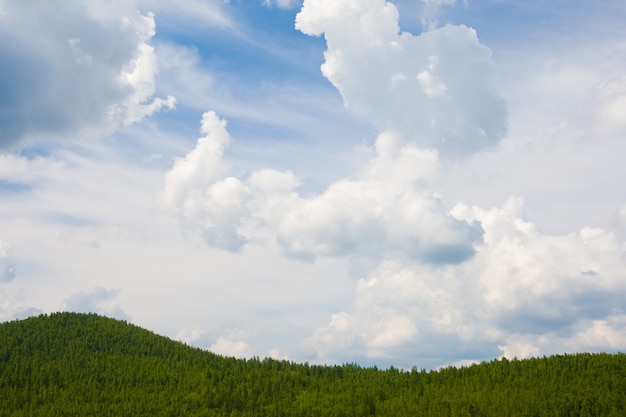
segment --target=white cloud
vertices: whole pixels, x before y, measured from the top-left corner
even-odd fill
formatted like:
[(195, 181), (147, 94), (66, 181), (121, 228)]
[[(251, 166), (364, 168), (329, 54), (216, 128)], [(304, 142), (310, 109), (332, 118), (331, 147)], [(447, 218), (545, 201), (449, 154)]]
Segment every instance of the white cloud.
[[(307, 0), (297, 22), (303, 31), (327, 38), (324, 72), (342, 96), (321, 87), (319, 78), (300, 85), (302, 72), (292, 78), (294, 61), (299, 71), (317, 60), (320, 42), (297, 52), (251, 27), (237, 29), (221, 0), (174, 3), (137, 0), (145, 12), (138, 14), (135, 2), (61, 2), (61, 9), (43, 11), (44, 2), (31, 3), (33, 22), (27, 21), (25, 5), (0, 1), (1, 34), (14, 33), (17, 44), (0, 46), (5, 55), (38, 62), (21, 65), (34, 100), (12, 101), (30, 110), (49, 96), (60, 126), (33, 117), (27, 134), (74, 137), (91, 129), (97, 134), (141, 118), (172, 103), (152, 99), (158, 81), (158, 96), (175, 93), (181, 110), (167, 118), (146, 121), (108, 141), (82, 144), (70, 150), (41, 149), (47, 156), (0, 155), (0, 230), (15, 250), (0, 242), (0, 320), (65, 308), (127, 317), (145, 328), (232, 356), (267, 355), (319, 362), (353, 362), (427, 367), (507, 356), (529, 356), (567, 351), (624, 349), (624, 239), (596, 227), (604, 212), (612, 215), (620, 231), (626, 231), (622, 176), (624, 80), (621, 50), (608, 42), (603, 57), (595, 44), (582, 52), (568, 43), (569, 61), (546, 40), (545, 47), (510, 51), (510, 43), (493, 44), (502, 86), (515, 104), (514, 134), (499, 142), (505, 127), (505, 107), (496, 90), (490, 50), (479, 42), (475, 31), (463, 26), (437, 26), (438, 8), (452, 5), (452, 1), (411, 2), (432, 9), (428, 31), (418, 36), (399, 32), (396, 6), (385, 1)], [(271, 77), (239, 55), (220, 55), (232, 45), (205, 51), (207, 33), (238, 39), (228, 53), (251, 49), (282, 59)], [(189, 146), (186, 122), (207, 108), (229, 118), (237, 142), (232, 141), (224, 120), (211, 111), (202, 116), (201, 139)], [(175, 219), (211, 248), (180, 235)], [(340, 110), (341, 100), (365, 122), (358, 125)], [(219, 67), (231, 57), (244, 67), (220, 73)], [(577, 219), (576, 226), (545, 229), (567, 217)], [(151, 45), (155, 22), (164, 29), (154, 50)], [(610, 197), (607, 211), (585, 208)], [(552, 213), (552, 221), (536, 221), (537, 211)], [(177, 214), (160, 211), (159, 195)], [(170, 165), (163, 188), (163, 172), (174, 154), (183, 156)], [(524, 195), (528, 205), (516, 197), (496, 208), (509, 194)], [(473, 156), (446, 165), (448, 155)], [(197, 46), (174, 44), (194, 38)], [(495, 151), (474, 152), (499, 144)], [(20, 275), (9, 279), (16, 264)], [(241, 82), (241, 71), (253, 77)], [(64, 91), (64, 101), (53, 99)]]
[(185, 24), (189, 27), (198, 25), (206, 27), (229, 28), (233, 26), (233, 20), (224, 9), (224, 5), (228, 4), (228, 1), (220, 0), (188, 0), (184, 2), (161, 0), (138, 0), (139, 4), (152, 11), (158, 16), (167, 16)]
[(623, 137), (624, 132), (626, 132), (626, 122), (623, 116), (626, 112), (626, 74), (616, 78), (602, 81), (596, 84), (591, 90), (589, 104), (586, 109), (590, 114), (590, 125), (592, 132), (607, 137)]
[(416, 76), (417, 80), (419, 81), (428, 97), (433, 98), (438, 97), (445, 96), (447, 89), (444, 83), (432, 74), (437, 72), (437, 68), (438, 56), (430, 56), (429, 59), (429, 70), (425, 70)]
[(507, 337), (504, 345), (499, 346), (503, 356), (509, 358), (517, 357), (519, 358), (568, 352), (592, 352), (623, 351), (626, 344), (626, 315), (622, 312), (614, 312), (601, 319), (591, 320), (581, 320), (574, 331), (564, 334), (558, 330), (544, 333), (540, 335), (514, 334)]
[(613, 233), (599, 229), (583, 228), (579, 233), (560, 236), (542, 234), (533, 224), (520, 217), (518, 202), (510, 202), (501, 209), (484, 210), (459, 206), (454, 213), (465, 220), (478, 219), (485, 230), (485, 247), (479, 248), (477, 258), (481, 263), (474, 265), (479, 270), (472, 270), (480, 279), (485, 288), (482, 297), (486, 307), (495, 313), (500, 326), (528, 330), (541, 330), (542, 325), (568, 328), (582, 318), (595, 318), (607, 316), (612, 308), (623, 308), (619, 294), (626, 289), (626, 284), (620, 276), (624, 268), (624, 245), (619, 243)]
[(121, 291), (117, 289), (108, 290), (104, 288), (98, 287), (87, 291), (81, 291), (70, 296), (66, 301), (64, 306), (64, 310), (69, 311), (85, 313), (95, 313), (123, 320), (127, 320), (129, 318), (116, 301)]
[(195, 189), (204, 189), (223, 177), (227, 171), (227, 166), (222, 159), (225, 149), (230, 145), (230, 136), (226, 129), (226, 121), (222, 120), (213, 112), (205, 112), (201, 122), (201, 132), (206, 135), (198, 140), (194, 149), (183, 158), (178, 158), (166, 176), (165, 191), (165, 198), (168, 203), (176, 205), (183, 204), (187, 193)]
[(29, 317), (30, 316), (41, 314), (42, 310), (32, 306), (32, 299), (33, 293), (25, 290), (21, 288), (17, 288), (11, 284), (0, 285), (0, 322)]
[(0, 68), (2, 74), (0, 86), (5, 93), (0, 104), (0, 146), (5, 148), (38, 138), (74, 138), (79, 135), (88, 137), (110, 133), (121, 127), (135, 122), (163, 108), (172, 108), (175, 103), (174, 97), (153, 98), (155, 87), (156, 59), (153, 47), (148, 44), (155, 31), (154, 15), (142, 15), (136, 10), (134, 2), (120, 1), (109, 2), (99, 1), (65, 0), (54, 5), (41, 1), (27, 3), (11, 2), (5, 4), (5, 15), (0, 32), (1, 37), (13, 40), (0, 45), (0, 54), (3, 58)]
[[(322, 73), (338, 88), (347, 107), (380, 130), (369, 160), (353, 173), (333, 181), (319, 193), (306, 195), (300, 191), (302, 180), (290, 170), (262, 169), (240, 175), (228, 166), (224, 152), (230, 141), (225, 122), (209, 111), (202, 121), (211, 120), (193, 151), (176, 162), (166, 178), (166, 194), (187, 225), (202, 232), (209, 245), (232, 250), (245, 250), (244, 244), (277, 244), (288, 257), (318, 262), (323, 257), (343, 258), (360, 269), (354, 273), (359, 279), (351, 305), (338, 310), (312, 334), (307, 345), (320, 361), (384, 360), (411, 366), (407, 358), (425, 358), (427, 366), (499, 356), (525, 356), (588, 347), (611, 350), (625, 348), (617, 334), (623, 310), (625, 247), (613, 233), (589, 226), (570, 234), (544, 233), (526, 217), (523, 198), (511, 198), (501, 207), (484, 208), (462, 203), (446, 211), (435, 187), (445, 172), (440, 157), (469, 154), (498, 144), (506, 129), (506, 108), (495, 87), (495, 72), (490, 50), (479, 42), (475, 31), (462, 25), (434, 28), (418, 36), (398, 31), (398, 12), (392, 3), (374, 0), (360, 2), (307, 0), (297, 18), (297, 27), (306, 34), (326, 37), (327, 47)], [(616, 132), (622, 128), (612, 109), (621, 107), (621, 78), (598, 86), (592, 92), (600, 117)], [(223, 337), (216, 346), (230, 351), (247, 350), (252, 346), (236, 337)], [(476, 192), (468, 185), (467, 193)]]
[(287, 9), (292, 8), (298, 5), (302, 1), (298, 0), (264, 0), (264, 4), (269, 7), (275, 4), (278, 7), (283, 9)]
[(175, 340), (178, 340), (186, 344), (191, 345), (199, 340), (205, 333), (197, 327), (190, 329), (181, 329), (175, 337)]
[(7, 243), (0, 239), (0, 283), (5, 282), (12, 281), (15, 277), (15, 266), (11, 254), (11, 246)]
[(375, 156), (362, 170), (350, 178), (341, 179), (332, 184), (320, 195), (307, 199), (290, 195), (269, 221), (277, 231), (277, 238), (289, 255), (304, 257), (358, 255), (373, 258), (392, 256), (421, 259), (426, 262), (458, 262), (472, 255), (474, 242), (480, 239), (481, 230), (478, 226), (459, 221), (446, 214), (440, 205), (437, 197), (429, 187), (429, 179), (437, 172), (438, 162), (436, 153), (419, 149), (410, 144), (405, 144), (395, 135), (386, 132), (377, 139)]
[[(512, 199), (502, 207), (486, 210), (459, 205), (453, 212), (456, 217), (469, 221), (479, 221), (484, 231), (484, 243), (476, 245), (476, 255), (460, 264), (434, 265), (402, 261), (384, 261), (368, 278), (360, 280), (350, 309), (334, 314), (328, 325), (318, 329), (311, 341), (321, 357), (337, 361), (346, 360), (352, 352), (359, 352), (366, 358), (383, 359), (389, 356), (400, 361), (410, 350), (415, 358), (444, 357), (463, 359), (470, 350), (477, 359), (491, 357), (497, 345), (506, 357), (556, 353), (560, 350), (577, 351), (590, 349), (615, 351), (626, 348), (626, 340), (620, 336), (624, 321), (623, 312), (626, 308), (622, 295), (626, 289), (623, 273), (626, 267), (626, 246), (618, 242), (612, 233), (586, 228), (575, 234), (558, 236), (542, 234), (534, 225), (523, 218), (523, 207), (519, 199)], [(438, 344), (447, 344), (439, 353), (431, 349)]]
[[(456, 0), (421, 0), (424, 5), (422, 16), (422, 25), (428, 29), (432, 29), (436, 28), (439, 24), (438, 19), (438, 15), (442, 6), (453, 6), (456, 4)], [(464, 0), (464, 4), (467, 6), (469, 0)]]
[(203, 117), (201, 130), (206, 136), (198, 140), (195, 148), (184, 158), (177, 159), (171, 170), (167, 173), (164, 193), (166, 202), (180, 212), (182, 219), (191, 226), (200, 230), (207, 243), (213, 246), (231, 250), (238, 250), (245, 242), (245, 238), (238, 233), (237, 228), (240, 219), (245, 212), (244, 204), (248, 194), (247, 189), (239, 180), (233, 177), (224, 177), (228, 167), (222, 160), (222, 156), (230, 141), (230, 136), (226, 130), (226, 122), (222, 120), (213, 112), (206, 112)]
[[(433, 147), (446, 154), (478, 149), (497, 141), (503, 127), (503, 103), (493, 92), (493, 70), (489, 50), (479, 43), (474, 32), (466, 27), (449, 27), (417, 37), (407, 33), (399, 34), (397, 9), (390, 3), (372, 0), (361, 2), (333, 1), (306, 1), (297, 18), (297, 28), (308, 34), (325, 35), (328, 47), (323, 73), (340, 91), (347, 106), (374, 123), (382, 132), (377, 139), (373, 159), (354, 175), (334, 182), (318, 195), (304, 198), (295, 190), (300, 181), (290, 172), (263, 170), (252, 172), (246, 180), (234, 177), (222, 159), (229, 137), (224, 123), (212, 112), (204, 113), (203, 126), (210, 117), (210, 132), (203, 128), (206, 135), (184, 159), (179, 159), (166, 177), (165, 198), (180, 214), (185, 224), (200, 231), (210, 245), (236, 251), (256, 233), (250, 225), (259, 225), (271, 234), (289, 256), (311, 260), (320, 256), (406, 257), (437, 263), (459, 262), (474, 254), (473, 244), (480, 239), (480, 227), (460, 221), (447, 214), (429, 185), (432, 176), (439, 172), (438, 152), (419, 148)], [(281, 185), (267, 187), (271, 181)]]
[(292, 173), (267, 170), (253, 172), (247, 181), (228, 176), (226, 166), (222, 159), (223, 153), (230, 140), (225, 124), (211, 111), (203, 116), (202, 130), (206, 135), (185, 158), (178, 159), (166, 176), (165, 198), (180, 214), (186, 224), (201, 231), (209, 245), (236, 251), (253, 235), (246, 237), (241, 226), (248, 221), (257, 222), (268, 227), (288, 255), (305, 259), (313, 259), (318, 256), (333, 256), (356, 255), (370, 257), (386, 256), (390, 254), (437, 263), (459, 262), (474, 254), (473, 244), (480, 239), (480, 226), (455, 219), (444, 212), (436, 195), (428, 188), (429, 178), (437, 173), (438, 161), (436, 152), (419, 149), (391, 133), (381, 134), (377, 140), (374, 158), (358, 173), (351, 178), (341, 179), (332, 184), (320, 195), (307, 198), (300, 197), (295, 190), (298, 181)]
[(50, 177), (55, 177), (64, 166), (63, 162), (52, 158), (37, 157), (30, 160), (20, 156), (9, 154), (0, 154), (0, 179), (13, 182), (20, 182), (26, 184), (36, 183)]
[(181, 105), (191, 106), (202, 109), (206, 107), (207, 102), (216, 94), (214, 87), (215, 83), (214, 77), (202, 66), (197, 48), (170, 43), (160, 43), (155, 46), (158, 61), (159, 75), (159, 91), (168, 91), (175, 95), (177, 100)]
[(209, 347), (209, 350), (214, 353), (230, 357), (236, 357), (240, 358), (245, 357), (250, 357), (254, 356), (252, 348), (249, 344), (243, 341), (237, 340), (230, 340), (223, 337), (219, 337), (215, 343)]
[(394, 5), (383, 0), (368, 0), (363, 2), (307, 0), (296, 18), (296, 27), (307, 35), (324, 35), (327, 45), (322, 72), (340, 92), (347, 107), (359, 116), (374, 123), (380, 131), (395, 130), (420, 147), (437, 148), (443, 155), (462, 154), (492, 146), (502, 138), (506, 129), (506, 106), (495, 87), (495, 72), (490, 50), (480, 43), (474, 30), (465, 26), (448, 25), (416, 36), (406, 32), (399, 33), (398, 12)]

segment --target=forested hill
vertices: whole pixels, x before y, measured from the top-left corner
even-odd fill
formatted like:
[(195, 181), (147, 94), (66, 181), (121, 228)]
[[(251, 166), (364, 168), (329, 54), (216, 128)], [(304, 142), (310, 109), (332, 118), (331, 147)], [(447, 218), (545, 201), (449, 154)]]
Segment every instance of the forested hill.
[(266, 359), (245, 360), (224, 357), (179, 343), (127, 323), (91, 314), (57, 313), (0, 324), (0, 416), (294, 416), (479, 416), (626, 416), (626, 354), (588, 354), (564, 355), (525, 360), (497, 360), (467, 367), (429, 371), (365, 368), (352, 364), (340, 366), (318, 366)]

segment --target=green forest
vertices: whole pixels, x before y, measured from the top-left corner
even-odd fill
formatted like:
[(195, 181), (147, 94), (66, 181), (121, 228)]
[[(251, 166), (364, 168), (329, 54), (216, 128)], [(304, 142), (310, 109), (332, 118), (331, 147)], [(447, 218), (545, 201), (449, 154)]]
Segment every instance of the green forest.
[(222, 356), (180, 343), (125, 322), (92, 314), (54, 313), (0, 324), (0, 416), (269, 416), (399, 416), (586, 416), (626, 417), (626, 354), (588, 354), (561, 355), (523, 360), (497, 360), (460, 368), (450, 367), (435, 371), (366, 368), (353, 364), (330, 366), (303, 364), (266, 358), (240, 359)]

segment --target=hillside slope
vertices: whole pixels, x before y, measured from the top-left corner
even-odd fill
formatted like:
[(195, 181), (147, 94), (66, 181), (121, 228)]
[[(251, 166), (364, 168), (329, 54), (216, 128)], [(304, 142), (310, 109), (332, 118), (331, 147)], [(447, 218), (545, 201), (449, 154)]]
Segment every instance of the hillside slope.
[(315, 366), (268, 359), (245, 360), (224, 357), (179, 343), (127, 323), (91, 314), (57, 313), (0, 324), (0, 416), (368, 416), (626, 416), (626, 355), (596, 354), (563, 355), (525, 360), (499, 360), (459, 369), (402, 372), (395, 369), (381, 370), (349, 364), (341, 366)]

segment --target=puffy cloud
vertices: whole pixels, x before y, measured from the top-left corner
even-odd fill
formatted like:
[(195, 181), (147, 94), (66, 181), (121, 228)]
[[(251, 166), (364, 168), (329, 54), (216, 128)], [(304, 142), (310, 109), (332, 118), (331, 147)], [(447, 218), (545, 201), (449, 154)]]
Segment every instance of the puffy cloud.
[[(350, 309), (334, 314), (327, 326), (319, 328), (311, 340), (321, 358), (346, 361), (351, 352), (360, 352), (364, 358), (393, 358), (398, 360), (409, 351), (417, 358), (441, 358), (476, 359), (492, 357), (498, 349), (506, 356), (524, 356), (554, 353), (559, 351), (604, 350), (614, 351), (626, 348), (623, 335), (626, 282), (622, 277), (626, 266), (626, 247), (618, 242), (612, 233), (597, 229), (584, 228), (579, 233), (559, 236), (543, 234), (531, 223), (524, 219), (522, 201), (514, 198), (508, 201), (503, 207), (486, 210), (459, 205), (452, 212), (455, 217), (468, 221), (479, 221), (484, 230), (483, 243), (476, 245), (476, 254), (462, 263), (441, 265), (393, 261), (384, 261), (368, 278), (360, 280)], [(446, 345), (440, 352), (433, 351), (433, 341), (437, 346)]]
[(122, 126), (130, 124), (160, 109), (174, 107), (174, 98), (152, 98), (155, 90), (156, 57), (153, 48), (148, 43), (154, 34), (155, 27), (153, 14), (142, 15), (136, 10), (134, 2), (120, 1), (109, 2), (103, 1), (65, 0), (54, 4), (42, 1), (32, 2), (5, 2), (0, 37), (9, 40), (0, 46), (0, 89), (4, 92), (0, 104), (0, 147), (13, 147), (22, 140), (45, 137), (64, 138), (79, 133), (86, 135), (109, 133)]
[(225, 331), (225, 333), (218, 336), (214, 336), (207, 349), (215, 353), (226, 356), (242, 357), (263, 356), (259, 351), (258, 346), (252, 346), (249, 342), (249, 340), (254, 338), (259, 329), (247, 329), (243, 327), (236, 326)]
[(254, 356), (252, 348), (249, 344), (243, 341), (235, 341), (227, 339), (223, 337), (219, 337), (215, 343), (209, 347), (209, 350), (217, 354), (218, 354), (230, 357), (250, 357)]
[(480, 227), (454, 218), (445, 213), (436, 195), (429, 188), (429, 178), (437, 172), (439, 162), (435, 152), (419, 149), (410, 144), (403, 144), (394, 134), (384, 133), (377, 139), (375, 156), (361, 171), (352, 177), (339, 180), (329, 186), (321, 195), (306, 199), (291, 195), (268, 221), (277, 231), (277, 238), (288, 254), (299, 257), (357, 255), (376, 258), (382, 256), (396, 256), (421, 259), (426, 262), (445, 263), (462, 261), (474, 253), (473, 244), (480, 239), (481, 232)]
[[(360, 279), (352, 303), (348, 309), (334, 314), (328, 324), (318, 329), (309, 341), (321, 360), (339, 362), (348, 360), (355, 355), (360, 361), (380, 364), (386, 362), (408, 368), (414, 365), (429, 367), (441, 364), (442, 358), (451, 359), (477, 358), (477, 352), (483, 355), (493, 331), (471, 316), (475, 313), (469, 307), (471, 302), (478, 304), (472, 286), (465, 282), (466, 276), (455, 274), (455, 268), (436, 267), (418, 263), (408, 263), (389, 260), (379, 264), (369, 277)], [(405, 362), (411, 358), (421, 363)]]
[(565, 334), (558, 331), (554, 331), (539, 335), (514, 334), (506, 338), (505, 344), (499, 346), (504, 357), (511, 358), (515, 357), (523, 358), (545, 354), (550, 354), (566, 352), (578, 352), (582, 351), (591, 352), (614, 351), (622, 351), (626, 345), (626, 315), (621, 312), (615, 312), (602, 319), (582, 321), (573, 332)]
[(196, 327), (190, 329), (181, 329), (175, 337), (175, 339), (180, 341), (186, 344), (192, 344), (200, 339), (204, 335), (203, 331)]
[[(486, 209), (459, 203), (452, 211), (445, 210), (433, 185), (441, 174), (441, 157), (465, 154), (497, 144), (506, 130), (506, 108), (494, 85), (494, 71), (490, 50), (479, 42), (475, 31), (462, 25), (434, 28), (418, 36), (398, 31), (398, 12), (393, 4), (380, 0), (349, 1), (306, 0), (295, 24), (306, 34), (326, 37), (327, 46), (322, 73), (338, 88), (347, 107), (374, 124), (380, 132), (371, 151), (371, 159), (351, 175), (336, 180), (315, 196), (299, 193), (300, 179), (292, 172), (264, 168), (236, 178), (223, 158), (230, 141), (225, 122), (209, 111), (203, 118), (203, 137), (185, 158), (178, 159), (166, 177), (165, 196), (187, 225), (200, 231), (209, 245), (231, 250), (240, 249), (245, 243), (276, 242), (287, 256), (307, 260), (335, 256), (366, 267), (360, 272), (352, 304), (337, 311), (313, 333), (308, 345), (321, 361), (383, 360), (409, 367), (415, 363), (397, 363), (411, 357), (420, 358), (424, 367), (504, 356), (524, 356), (587, 348), (613, 350), (626, 348), (619, 332), (623, 329), (626, 248), (613, 233), (595, 228), (582, 228), (577, 234), (545, 234), (526, 218), (523, 199), (511, 198), (503, 206)], [(609, 122), (611, 129), (622, 129), (612, 109), (621, 109), (621, 85), (619, 80), (596, 87), (597, 117)], [(213, 346), (226, 352), (246, 352), (251, 347), (239, 337), (222, 337)], [(434, 8), (450, 2), (430, 2)]]
[(457, 206), (455, 214), (464, 219), (479, 219), (485, 231), (485, 248), (479, 248), (476, 263), (472, 272), (480, 277), (484, 290), (482, 298), (485, 307), (494, 312), (498, 326), (514, 328), (520, 331), (538, 332), (555, 327), (568, 328), (576, 324), (581, 318), (594, 319), (605, 317), (615, 308), (624, 308), (621, 295), (626, 288), (626, 284), (621, 276), (625, 266), (625, 249), (612, 232), (607, 232), (600, 229), (584, 228), (575, 234), (557, 236), (542, 234), (529, 222), (519, 216), (519, 201), (510, 200), (504, 208), (487, 210)]
[(206, 112), (203, 116), (200, 131), (206, 135), (197, 141), (196, 147), (183, 158), (177, 159), (172, 169), (166, 173), (164, 195), (166, 202), (177, 210), (185, 223), (200, 230), (207, 243), (213, 246), (236, 251), (245, 243), (245, 238), (237, 232), (239, 220), (244, 213), (244, 206), (248, 192), (246, 187), (235, 177), (225, 177), (227, 166), (221, 158), (230, 141), (230, 136), (226, 129), (226, 122), (222, 120), (213, 112)]
[(0, 239), (0, 282), (7, 282), (12, 280), (15, 276), (15, 266), (11, 256), (11, 248), (7, 243)]
[(334, 182), (320, 195), (305, 198), (295, 191), (298, 181), (293, 173), (270, 170), (255, 171), (244, 181), (228, 175), (228, 170), (221, 157), (230, 139), (224, 122), (211, 111), (203, 116), (202, 129), (206, 136), (198, 140), (196, 147), (184, 158), (178, 159), (166, 176), (165, 199), (180, 212), (184, 223), (200, 231), (209, 245), (231, 250), (238, 250), (255, 232), (246, 238), (242, 224), (251, 222), (268, 229), (289, 256), (311, 260), (318, 256), (338, 256), (351, 255), (373, 257), (393, 255), (436, 263), (453, 263), (463, 261), (474, 253), (473, 243), (480, 240), (481, 230), (478, 224), (461, 221), (445, 213), (437, 197), (429, 188), (429, 178), (438, 172), (438, 160), (436, 152), (421, 149), (403, 142), (399, 136), (388, 132), (378, 136), (373, 159), (357, 175)]
[(492, 146), (500, 140), (506, 131), (506, 105), (495, 89), (495, 72), (490, 50), (479, 42), (476, 32), (469, 27), (449, 25), (425, 32), (418, 36), (399, 31), (397, 8), (385, 0), (350, 1), (306, 0), (302, 9), (296, 18), (296, 27), (306, 34), (325, 37), (327, 44), (322, 72), (340, 92), (347, 107), (358, 115), (373, 122), (381, 131), (390, 130), (398, 131), (421, 147), (436, 148), (444, 154), (462, 154)]
[(230, 145), (230, 136), (226, 128), (226, 122), (218, 117), (214, 112), (210, 111), (203, 114), (200, 131), (205, 135), (197, 140), (196, 147), (183, 158), (178, 158), (170, 171), (166, 174), (165, 197), (169, 203), (178, 204), (184, 201), (187, 192), (193, 189), (206, 187), (222, 177), (227, 171), (227, 167), (222, 159), (225, 149)]
[[(325, 35), (328, 47), (322, 71), (339, 90), (347, 106), (362, 116), (371, 119), (382, 132), (376, 143), (374, 158), (357, 175), (334, 182), (318, 196), (303, 198), (296, 192), (297, 180), (292, 173), (267, 170), (252, 173), (247, 180), (230, 176), (222, 158), (230, 139), (224, 123), (212, 112), (204, 113), (202, 130), (206, 135), (186, 157), (178, 160), (166, 177), (165, 198), (180, 213), (184, 223), (199, 230), (210, 245), (236, 251), (250, 238), (243, 229), (244, 223), (254, 222), (267, 226), (288, 255), (304, 259), (313, 259), (318, 256), (386, 256), (390, 253), (435, 263), (457, 263), (473, 255), (473, 244), (480, 239), (480, 226), (453, 218), (444, 211), (437, 196), (429, 188), (429, 176), (438, 171), (438, 152), (447, 154), (462, 153), (488, 146), (499, 140), (504, 131), (504, 103), (495, 92), (493, 84), (494, 72), (489, 49), (479, 43), (474, 31), (464, 26), (449, 26), (416, 36), (398, 31), (398, 11), (393, 4), (375, 0), (356, 2), (306, 0), (295, 24), (304, 34)], [(421, 148), (437, 148), (437, 152)]]

